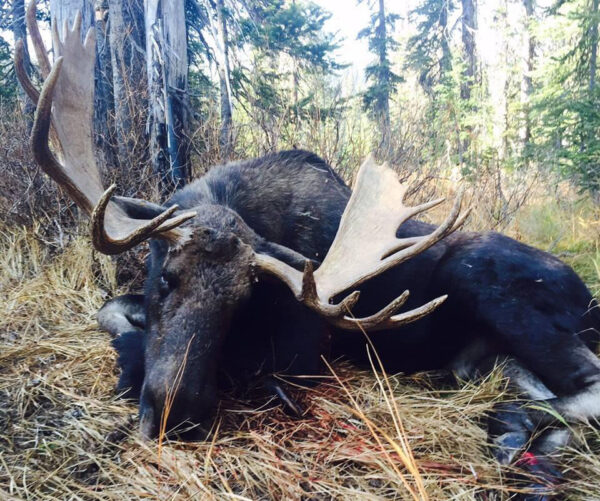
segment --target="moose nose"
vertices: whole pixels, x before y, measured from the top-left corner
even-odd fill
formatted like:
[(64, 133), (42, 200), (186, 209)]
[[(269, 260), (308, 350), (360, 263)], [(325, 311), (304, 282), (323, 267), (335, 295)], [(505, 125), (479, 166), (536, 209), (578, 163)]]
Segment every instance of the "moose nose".
[(140, 431), (145, 438), (150, 439), (156, 438), (159, 434), (160, 424), (159, 418), (156, 418), (156, 414), (153, 399), (149, 396), (147, 391), (143, 391), (140, 400), (139, 414), (140, 416)]
[(158, 437), (161, 433), (176, 434), (187, 440), (200, 439), (206, 436), (207, 421), (216, 405), (216, 391), (212, 385), (205, 385), (201, 388), (196, 385), (190, 388), (181, 386), (171, 391), (167, 391), (168, 385), (155, 385), (145, 381), (140, 400), (140, 430), (143, 436), (150, 439)]

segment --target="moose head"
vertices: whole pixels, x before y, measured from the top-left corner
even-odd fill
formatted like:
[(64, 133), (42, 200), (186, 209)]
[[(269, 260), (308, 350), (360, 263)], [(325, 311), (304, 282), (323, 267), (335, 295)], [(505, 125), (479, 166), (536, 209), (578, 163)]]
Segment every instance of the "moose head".
[(252, 295), (254, 284), (263, 279), (278, 280), (289, 288), (297, 300), (318, 314), (328, 323), (344, 330), (387, 329), (414, 321), (431, 312), (444, 301), (445, 295), (415, 309), (398, 313), (408, 298), (408, 290), (381, 310), (366, 318), (354, 318), (351, 313), (360, 292), (347, 293), (366, 281), (425, 250), (461, 226), (468, 214), (460, 212), (461, 201), (459, 196), (445, 222), (428, 235), (408, 238), (395, 238), (398, 227), (410, 218), (441, 203), (442, 199), (411, 207), (403, 204), (406, 190), (390, 167), (377, 165), (370, 156), (359, 170), (353, 193), (342, 217), (336, 237), (327, 254), (316, 270), (312, 261), (291, 249), (267, 240), (257, 233), (231, 208), (205, 200), (189, 211), (180, 211), (177, 205), (163, 207), (143, 200), (113, 196), (115, 185), (104, 191), (94, 155), (92, 123), (95, 49), (93, 31), (81, 43), (81, 17), (77, 16), (71, 30), (65, 27), (61, 37), (54, 23), (53, 31), (56, 59), (50, 64), (35, 21), (35, 4), (31, 3), (26, 15), (44, 82), (39, 94), (23, 69), (22, 40), (17, 44), (15, 61), (20, 81), (37, 108), (31, 138), (31, 145), (37, 162), (46, 173), (57, 182), (89, 217), (93, 245), (100, 252), (111, 255), (127, 251), (147, 239), (153, 239), (151, 260), (159, 264), (152, 267), (146, 291), (145, 370), (140, 402), (141, 430), (148, 437), (158, 435), (161, 425), (170, 428), (184, 421), (200, 423), (215, 404), (217, 394), (216, 377), (221, 348), (236, 314)]

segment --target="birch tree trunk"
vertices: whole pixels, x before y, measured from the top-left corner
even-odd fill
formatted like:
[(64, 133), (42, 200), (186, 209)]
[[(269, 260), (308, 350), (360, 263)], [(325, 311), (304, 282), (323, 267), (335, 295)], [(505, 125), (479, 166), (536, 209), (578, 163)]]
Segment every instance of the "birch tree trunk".
[(476, 21), (476, 13), (475, 0), (461, 0), (462, 4), (462, 15), (461, 19), (462, 31), (462, 41), (466, 67), (464, 71), (465, 81), (461, 87), (461, 98), (465, 100), (470, 100), (472, 88), (475, 79), (477, 66), (475, 32), (477, 26)]
[(387, 34), (386, 17), (384, 0), (379, 0), (378, 21), (378, 25), (376, 29), (377, 37), (379, 39), (378, 48), (378, 54), (380, 69), (380, 81), (379, 83), (381, 90), (377, 100), (377, 112), (380, 120), (381, 144), (382, 150), (387, 153), (389, 149), (391, 128), (389, 103), (391, 82), (390, 71), (390, 63), (388, 59)]
[(525, 154), (525, 164), (529, 165), (529, 154), (528, 150), (531, 142), (531, 127), (530, 104), (531, 96), (533, 92), (533, 85), (532, 76), (534, 68), (534, 61), (536, 46), (536, 41), (533, 32), (532, 23), (534, 19), (535, 5), (535, 0), (523, 0), (526, 15), (525, 19), (526, 27), (525, 33), (527, 50), (524, 75), (523, 78), (523, 97), (524, 127), (522, 147)]
[(112, 83), (114, 122), (114, 131), (117, 147), (119, 163), (125, 168), (133, 164), (139, 163), (141, 150), (145, 149), (144, 144), (140, 140), (144, 135), (139, 120), (134, 120), (141, 110), (146, 110), (145, 89), (147, 89), (145, 59), (144, 13), (143, 0), (108, 0), (109, 8), (109, 15), (108, 26), (110, 45), (110, 59), (112, 71)]
[(189, 175), (186, 128), (187, 128), (187, 37), (184, 6), (184, 0), (145, 0), (146, 64), (149, 98), (150, 153), (155, 173), (160, 177), (162, 192), (168, 192), (184, 185)]
[(232, 127), (232, 113), (231, 90), (230, 76), (229, 53), (229, 45), (227, 25), (224, 13), (224, 0), (217, 0), (217, 24), (218, 38), (222, 55), (218, 64), (219, 77), (220, 81), (220, 95), (221, 119), (220, 142), (223, 160), (228, 160), (231, 155), (233, 146)]

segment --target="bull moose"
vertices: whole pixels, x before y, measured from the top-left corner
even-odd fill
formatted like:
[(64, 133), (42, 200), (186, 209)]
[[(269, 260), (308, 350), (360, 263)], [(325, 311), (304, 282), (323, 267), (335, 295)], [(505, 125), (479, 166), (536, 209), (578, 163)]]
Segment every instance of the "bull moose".
[[(113, 334), (122, 372), (117, 390), (139, 400), (140, 428), (145, 437), (156, 437), (162, 425), (171, 430), (186, 422), (202, 432), (217, 402), (220, 371), (246, 378), (264, 377), (265, 387), (279, 395), (293, 411), (299, 409), (270, 374), (315, 375), (321, 373), (321, 356), (343, 356), (359, 363), (366, 363), (365, 330), (389, 372), (449, 369), (465, 379), (487, 373), (499, 359), (512, 386), (522, 394), (524, 401), (498, 406), (490, 416), (489, 430), (496, 457), (504, 464), (515, 460), (526, 448), (539, 459), (523, 465), (549, 474), (552, 466), (544, 458), (568, 440), (568, 429), (555, 426), (557, 413), (573, 424), (600, 417), (600, 362), (595, 355), (600, 319), (593, 297), (574, 271), (555, 257), (497, 233), (458, 232), (466, 217), (458, 197), (445, 221), (438, 227), (410, 218), (440, 203), (441, 199), (410, 208), (403, 204), (405, 190), (392, 170), (369, 159), (361, 166), (353, 192), (327, 163), (313, 153), (297, 150), (275, 153), (257, 159), (220, 165), (178, 192), (163, 206), (132, 198), (113, 196), (114, 186), (104, 191), (94, 157), (92, 122), (95, 50), (93, 32), (81, 43), (80, 15), (62, 37), (53, 29), (57, 58), (50, 66), (35, 20), (35, 5), (31, 3), (26, 17), (45, 82), (40, 93), (32, 84), (22, 66), (22, 42), (16, 45), (15, 66), (24, 89), (37, 105), (31, 141), (36, 161), (90, 217), (93, 246), (105, 255), (123, 252), (148, 239), (151, 247), (144, 295), (125, 295), (107, 302), (98, 315), (100, 326)], [(552, 412), (526, 406), (527, 400), (542, 401)]]

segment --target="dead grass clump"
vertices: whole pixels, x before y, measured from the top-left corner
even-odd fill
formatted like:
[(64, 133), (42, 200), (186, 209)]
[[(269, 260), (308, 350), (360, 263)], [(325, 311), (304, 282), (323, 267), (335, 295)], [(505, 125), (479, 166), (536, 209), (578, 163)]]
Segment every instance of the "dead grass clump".
[[(487, 452), (483, 416), (497, 400), (506, 398), (503, 381), (495, 375), (477, 384), (467, 384), (458, 390), (434, 374), (383, 378), (338, 362), (316, 388), (295, 390), (295, 396), (308, 410), (305, 419), (292, 419), (276, 408), (235, 395), (225, 395), (210, 440), (201, 443), (147, 442), (138, 436), (136, 408), (113, 397), (115, 357), (107, 335), (98, 331), (93, 317), (108, 293), (116, 292), (114, 264), (107, 258), (93, 254), (85, 239), (74, 238), (61, 254), (50, 253), (32, 231), (10, 230), (0, 234), (0, 293), (4, 299), (0, 304), (0, 497), (4, 499), (52, 500), (193, 499), (471, 499), (506, 500), (514, 490), (510, 469), (498, 466)], [(567, 452), (561, 463), (569, 481), (560, 489), (573, 500), (600, 499), (597, 480), (600, 469), (600, 435), (590, 428), (579, 434), (579, 448)]]

